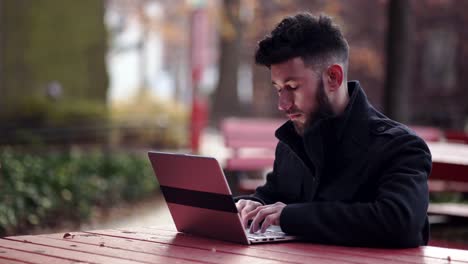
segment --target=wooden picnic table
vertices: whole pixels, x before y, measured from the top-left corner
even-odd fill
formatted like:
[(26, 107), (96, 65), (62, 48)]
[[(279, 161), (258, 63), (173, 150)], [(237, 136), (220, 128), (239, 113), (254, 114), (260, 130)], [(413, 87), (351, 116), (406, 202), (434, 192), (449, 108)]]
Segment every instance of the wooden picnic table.
[(429, 246), (407, 249), (383, 249), (330, 246), (301, 242), (289, 242), (268, 244), (248, 245), (237, 244), (210, 239), (177, 232), (173, 226), (160, 226), (143, 228), (127, 228), (39, 235), (16, 236), (0, 238), (0, 263), (5, 264), (34, 263), (48, 263), (52, 264), (71, 263), (174, 263), (316, 263), (324, 264), (343, 263), (367, 263), (371, 264), (388, 263), (468, 263), (468, 250), (461, 250)]
[(468, 145), (466, 144), (451, 143), (445, 142), (428, 142), (429, 147), (432, 155), (433, 167), (432, 165), (431, 179), (442, 179), (448, 181), (464, 182), (468, 182)]

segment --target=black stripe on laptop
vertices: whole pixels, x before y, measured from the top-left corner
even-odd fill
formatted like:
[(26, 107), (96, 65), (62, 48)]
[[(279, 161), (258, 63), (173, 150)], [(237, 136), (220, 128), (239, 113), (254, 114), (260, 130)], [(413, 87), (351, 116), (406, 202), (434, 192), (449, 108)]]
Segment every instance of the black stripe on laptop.
[(167, 202), (196, 207), (226, 212), (237, 213), (237, 209), (235, 206), (233, 199), (231, 195), (227, 195), (219, 194), (208, 192), (197, 191), (166, 186), (160, 186), (160, 187)]

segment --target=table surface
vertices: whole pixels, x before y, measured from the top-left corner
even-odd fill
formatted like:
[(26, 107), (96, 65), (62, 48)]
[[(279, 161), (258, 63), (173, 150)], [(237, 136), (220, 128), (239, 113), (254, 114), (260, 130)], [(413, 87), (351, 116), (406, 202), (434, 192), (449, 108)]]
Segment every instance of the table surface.
[(250, 245), (235, 244), (176, 232), (174, 226), (158, 226), (158, 227), (113, 229), (28, 236), (16, 236), (0, 238), (0, 264), (39, 263), (149, 263), (305, 263), (319, 263), (323, 264), (342, 263), (436, 263), (468, 263), (468, 251), (428, 246), (409, 249), (382, 249), (329, 246), (300, 242), (290, 242)]

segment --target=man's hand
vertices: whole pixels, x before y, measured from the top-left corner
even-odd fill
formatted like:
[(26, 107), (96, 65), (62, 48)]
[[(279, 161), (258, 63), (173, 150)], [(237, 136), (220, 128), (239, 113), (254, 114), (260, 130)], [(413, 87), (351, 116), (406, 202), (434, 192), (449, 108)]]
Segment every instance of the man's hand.
[[(270, 225), (280, 225), (280, 217), (282, 210), (287, 205), (281, 202), (277, 202), (274, 204), (256, 207), (256, 209), (251, 211), (245, 215), (245, 219), (253, 219), (250, 228), (250, 232), (253, 233), (257, 232), (260, 229), (263, 234)], [(259, 226), (261, 222), (261, 227)]]
[(236, 204), (237, 209), (240, 214), (241, 218), (244, 228), (248, 227), (248, 221), (252, 218), (246, 218), (246, 215), (260, 206), (262, 206), (262, 204), (258, 202), (250, 200), (240, 199)]

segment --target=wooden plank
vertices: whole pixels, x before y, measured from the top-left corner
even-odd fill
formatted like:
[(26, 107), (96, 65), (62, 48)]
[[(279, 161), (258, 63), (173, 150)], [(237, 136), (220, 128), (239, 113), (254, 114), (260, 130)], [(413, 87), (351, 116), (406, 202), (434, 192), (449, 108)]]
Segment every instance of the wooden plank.
[(459, 261), (463, 263), (468, 263), (468, 251), (456, 249), (452, 249), (437, 247), (427, 246), (422, 249), (424, 254), (424, 255), (434, 257), (434, 258), (449, 259), (453, 262), (455, 259), (455, 261)]
[[(22, 236), (18, 237), (9, 238), (18, 241), (27, 240), (32, 244), (47, 246), (69, 250), (94, 254), (96, 255), (112, 257), (129, 260), (136, 261), (143, 263), (166, 263), (170, 262), (185, 263), (196, 263), (184, 257), (185, 254), (174, 254), (169, 257), (163, 254), (149, 254), (144, 252), (124, 250), (120, 248), (112, 247), (108, 247), (108, 240), (102, 240), (98, 243), (94, 244), (79, 244), (75, 243), (74, 239), (64, 239), (58, 240), (40, 236)], [(130, 243), (124, 239), (120, 239), (122, 245), (127, 245)], [(153, 247), (151, 250), (155, 250)]]
[(434, 180), (440, 179), (445, 181), (464, 182), (468, 182), (468, 145), (442, 142), (436, 143), (428, 143), (432, 156), (433, 161), (431, 174), (429, 179)]
[(433, 161), (431, 174), (429, 178), (432, 179), (442, 179), (447, 181), (462, 182), (468, 182), (468, 164), (462, 164), (452, 163)]
[[(389, 256), (383, 259), (380, 254), (355, 255), (348, 247), (338, 247), (318, 245), (297, 242), (291, 243), (282, 243), (245, 246), (208, 239), (201, 238), (183, 234), (178, 234), (172, 243), (184, 246), (206, 248), (215, 247), (217, 251), (232, 252), (265, 258), (274, 258), (280, 261), (292, 261), (300, 263), (337, 263), (391, 263), (395, 263), (393, 256)], [(150, 239), (154, 241), (164, 241), (164, 237), (169, 233), (175, 231), (170, 231), (151, 228), (134, 228), (124, 231), (121, 234), (114, 232), (110, 235), (119, 235), (123, 234), (132, 236), (136, 236), (140, 239)], [(414, 257), (410, 255), (406, 261), (404, 256), (399, 263), (422, 263), (422, 257), (418, 256)], [(423, 259), (428, 263), (446, 263), (438, 259)], [(280, 248), (286, 245), (293, 247), (286, 250)], [(333, 248), (340, 248), (340, 252), (334, 252)], [(306, 248), (298, 250), (297, 246), (302, 246)], [(242, 249), (239, 253), (240, 248)]]
[[(438, 254), (437, 256), (427, 255), (423, 251), (425, 247), (423, 247), (412, 249), (385, 249), (363, 248), (349, 248), (331, 247), (322, 251), (328, 254), (343, 254), (343, 256), (353, 257), (357, 259), (375, 258), (376, 263), (382, 263), (383, 260), (392, 262), (405, 263), (447, 263), (447, 255), (443, 254), (442, 255)], [(285, 244), (280, 246), (275, 250), (281, 250), (285, 252), (307, 252), (307, 246), (299, 244)], [(468, 263), (468, 261), (462, 257), (458, 258), (456, 254), (452, 259), (452, 263)], [(448, 251), (447, 254), (451, 254)], [(354, 249), (356, 250), (349, 250)]]
[(233, 254), (245, 256), (256, 257), (267, 260), (278, 261), (284, 263), (321, 263), (325, 264), (348, 263), (376, 263), (374, 262), (363, 262), (363, 260), (340, 258), (335, 258), (332, 256), (311, 250), (309, 258), (297, 254), (277, 253), (273, 251), (260, 250), (255, 246), (249, 246), (221, 241), (195, 236), (164, 230), (159, 230), (147, 228), (132, 228), (124, 230), (100, 230), (90, 232), (93, 234), (97, 234), (117, 237), (121, 237), (146, 241), (151, 241), (159, 243), (169, 243), (173, 245), (200, 249)]
[(29, 263), (27, 262), (20, 262), (4, 258), (1, 258), (0, 256), (0, 263), (3, 264), (34, 264), (30, 262)]
[[(133, 264), (141, 264), (142, 262), (133, 261), (114, 257), (105, 256), (89, 253), (80, 252), (75, 250), (65, 249), (48, 246), (38, 245), (30, 242), (26, 240), (21, 241), (9, 240), (13, 237), (9, 237), (2, 240), (0, 246), (4, 248), (14, 249), (20, 251), (27, 253), (35, 253), (35, 256), (31, 254), (32, 258), (27, 257), (23, 258), (25, 261), (34, 262), (37, 255), (53, 257), (60, 258), (62, 262), (58, 261), (53, 263), (69, 263), (69, 261), (82, 262), (94, 263)], [(42, 263), (50, 263), (48, 262), (39, 262)], [(158, 263), (164, 263), (163, 261)]]
[(432, 180), (430, 179), (428, 183), (429, 185), (429, 191), (432, 192), (468, 192), (468, 182), (456, 182), (440, 180)]
[[(0, 264), (3, 259), (16, 263), (18, 259), (25, 260), (19, 263), (71, 263), (75, 261), (95, 263), (122, 263), (122, 256), (129, 263), (160, 263), (162, 255), (166, 257), (162, 263), (189, 262), (185, 260), (194, 260), (205, 263), (276, 263), (280, 262), (295, 263), (382, 263), (468, 263), (468, 251), (457, 250), (434, 247), (423, 247), (412, 249), (382, 249), (339, 247), (297, 242), (253, 245), (249, 246), (208, 239), (190, 235), (177, 233), (172, 226), (167, 227), (137, 228), (121, 230), (107, 230), (78, 233), (74, 233), (69, 239), (63, 239), (63, 234), (10, 237), (6, 239), (0, 239)], [(4, 256), (1, 250), (8, 250), (10, 255)], [(84, 260), (85, 256), (90, 256), (93, 258)], [(183, 257), (182, 261), (173, 257)], [(94, 254), (87, 254), (90, 250)], [(44, 261), (43, 257), (50, 258)]]
[(35, 263), (27, 262), (21, 262), (5, 258), (0, 257), (0, 263), (3, 264), (33, 264)]
[(16, 263), (31, 264), (41, 264), (45, 263), (50, 264), (58, 264), (77, 263), (77, 260), (66, 259), (58, 257), (54, 257), (50, 256), (44, 254), (42, 250), (36, 250), (32, 252), (30, 251), (19, 249), (13, 249), (7, 245), (6, 240), (0, 239), (0, 263), (9, 263), (6, 261), (16, 261)]
[[(105, 236), (86, 233), (81, 233), (73, 233), (74, 237), (69, 240), (76, 244), (98, 245), (103, 242), (105, 243), (106, 247), (118, 250), (128, 251), (133, 256), (133, 252), (142, 252), (150, 254), (162, 255), (174, 258), (184, 256), (184, 259), (189, 259), (209, 263), (222, 263), (226, 264), (243, 263), (285, 263), (273, 260), (263, 259), (256, 256), (247, 256), (223, 252), (218, 251), (218, 250), (194, 248), (163, 243), (159, 243), (152, 241), (146, 241), (131, 239), (125, 239), (118, 237)], [(40, 237), (62, 241), (61, 234), (53, 234), (51, 235), (42, 235)]]
[(278, 144), (278, 140), (275, 138), (272, 139), (263, 137), (259, 135), (259, 137), (257, 138), (241, 138), (233, 137), (225, 138), (224, 140), (226, 148), (227, 147), (236, 149), (237, 148), (244, 148), (248, 147), (253, 148), (263, 148), (270, 149), (274, 150), (275, 149), (277, 144)]
[(231, 158), (226, 161), (226, 166), (225, 168), (229, 170), (255, 170), (271, 168), (273, 167), (274, 158), (260, 158), (250, 157), (248, 158)]
[(221, 130), (226, 147), (234, 149), (241, 149), (247, 147), (254, 147), (259, 148), (274, 149), (278, 141), (275, 136), (275, 130), (283, 124), (285, 120), (278, 119), (234, 118), (226, 118), (221, 123)]
[[(383, 263), (380, 258), (382, 258), (393, 260), (396, 258), (403, 262), (416, 263), (446, 263), (447, 257), (450, 256), (452, 261), (459, 261), (451, 263), (468, 263), (468, 251), (464, 250), (451, 249), (447, 248), (425, 246), (416, 248), (402, 249), (363, 248), (331, 246), (306, 243), (301, 243), (294, 242), (290, 243), (262, 244), (252, 246), (252, 247), (259, 248), (265, 247), (271, 250), (280, 250), (283, 252), (293, 252), (297, 251), (301, 254), (312, 251), (329, 253), (331, 252), (343, 254), (345, 256), (356, 256), (360, 257), (367, 256), (375, 257), (379, 258), (379, 263)], [(172, 231), (175, 232), (173, 227), (169, 226), (154, 226), (149, 229)], [(421, 257), (423, 257), (424, 261), (421, 261)]]
[(467, 133), (463, 131), (457, 131), (447, 130), (449, 131), (444, 131), (444, 136), (447, 141), (452, 142), (460, 143), (464, 144), (468, 144), (468, 133)]
[(468, 244), (461, 242), (455, 242), (446, 240), (442, 240), (434, 239), (431, 238), (429, 242), (429, 246), (440, 247), (453, 249), (457, 249), (468, 250)]
[(468, 146), (465, 144), (460, 144), (444, 142), (436, 142), (432, 143), (427, 143), (430, 150), (432, 154), (433, 162), (444, 163), (457, 164), (464, 165), (468, 165)]
[[(381, 250), (377, 248), (378, 252), (373, 252), (374, 249), (363, 248), (364, 251), (368, 250), (370, 253), (362, 254), (361, 252), (353, 250), (356, 248), (321, 245), (306, 243), (299, 243), (295, 242), (293, 243), (261, 244), (253, 246), (256, 248), (260, 248), (264, 247), (266, 250), (290, 254), (290, 253), (302, 255), (307, 258), (310, 252), (320, 252), (330, 257), (343, 259), (343, 261), (351, 261), (355, 260), (361, 263), (394, 263), (395, 258), (399, 259), (399, 263), (446, 263), (446, 260), (437, 258), (433, 259), (422, 254), (417, 255), (411, 254), (407, 254), (400, 257), (400, 256), (395, 257), (394, 255), (407, 250), (405, 249), (401, 250), (399, 249), (395, 250), (387, 249)], [(389, 254), (383, 255), (382, 252), (385, 252)], [(281, 247), (287, 247), (284, 251)]]
[(221, 129), (227, 131), (266, 131), (274, 133), (274, 131), (282, 125), (286, 120), (282, 119), (258, 118), (227, 118), (221, 121)]
[(466, 204), (454, 203), (431, 203), (428, 209), (428, 213), (434, 214), (445, 215), (461, 217), (465, 217), (468, 218), (468, 205)]

